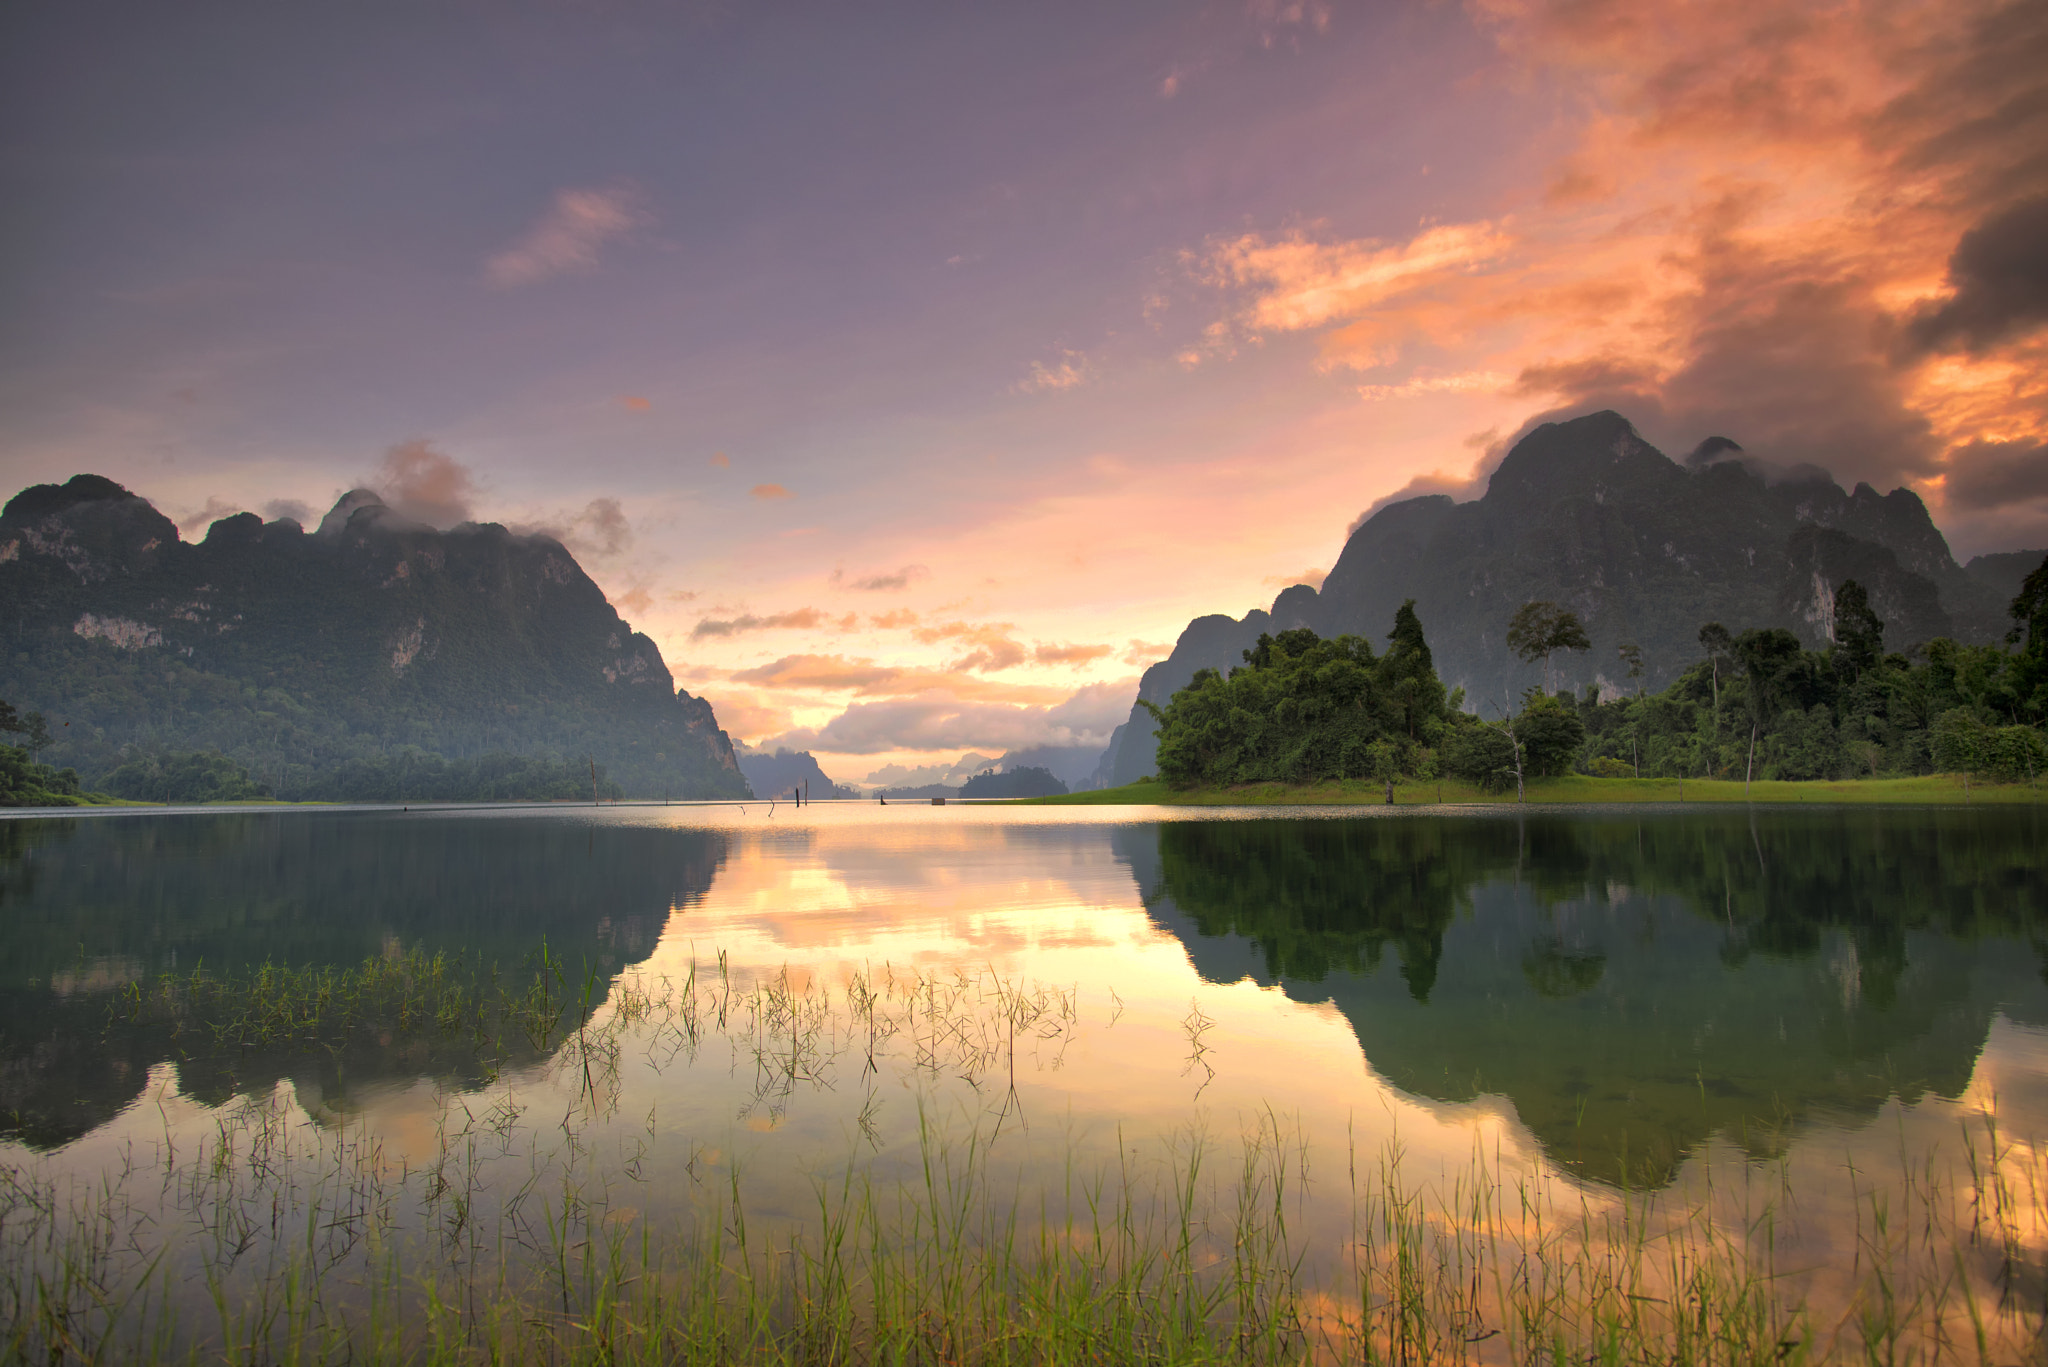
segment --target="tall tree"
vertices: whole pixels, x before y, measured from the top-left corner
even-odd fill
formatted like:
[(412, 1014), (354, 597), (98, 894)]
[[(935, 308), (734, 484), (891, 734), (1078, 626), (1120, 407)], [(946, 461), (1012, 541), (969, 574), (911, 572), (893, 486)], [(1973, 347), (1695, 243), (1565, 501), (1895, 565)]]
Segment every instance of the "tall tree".
[(2030, 720), (2037, 722), (2048, 720), (2048, 557), (2044, 557), (2042, 564), (2029, 573), (2008, 609), (2015, 623), (2007, 638), (2007, 643), (2021, 646), (2013, 671), (2013, 688), (2019, 708)]
[(1632, 642), (1623, 642), (1617, 648), (1617, 653), (1625, 669), (1626, 675), (1636, 686), (1636, 696), (1641, 698), (1643, 690), (1640, 682), (1645, 672), (1643, 656), (1640, 646)]
[(1834, 594), (1833, 609), (1836, 646), (1852, 680), (1874, 668), (1882, 658), (1884, 624), (1870, 605), (1867, 591), (1854, 579), (1846, 579)]
[(1558, 650), (1586, 651), (1592, 645), (1578, 616), (1554, 603), (1542, 600), (1533, 600), (1521, 606), (1510, 620), (1506, 638), (1509, 649), (1530, 664), (1541, 658), (1545, 672), (1545, 693), (1555, 692), (1550, 658)]

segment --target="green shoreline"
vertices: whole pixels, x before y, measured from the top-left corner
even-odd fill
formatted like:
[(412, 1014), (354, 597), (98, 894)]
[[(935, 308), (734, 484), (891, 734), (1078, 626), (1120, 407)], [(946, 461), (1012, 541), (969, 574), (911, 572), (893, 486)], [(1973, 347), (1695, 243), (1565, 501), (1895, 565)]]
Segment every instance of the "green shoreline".
[[(1581, 775), (1530, 780), (1525, 794), (1528, 805), (1579, 805), (1693, 802), (1714, 803), (1937, 804), (2048, 804), (2048, 782), (2005, 784), (1966, 780), (1960, 774), (1853, 780), (1764, 781), (1603, 778)], [(1187, 806), (1386, 805), (1386, 786), (1366, 779), (1306, 784), (1260, 783), (1221, 789), (1176, 790), (1157, 780), (1059, 796), (1016, 800), (1017, 805), (1146, 805)], [(1398, 781), (1395, 786), (1396, 806), (1496, 805), (1515, 802), (1514, 793), (1489, 793), (1472, 784), (1448, 779), (1442, 782)]]

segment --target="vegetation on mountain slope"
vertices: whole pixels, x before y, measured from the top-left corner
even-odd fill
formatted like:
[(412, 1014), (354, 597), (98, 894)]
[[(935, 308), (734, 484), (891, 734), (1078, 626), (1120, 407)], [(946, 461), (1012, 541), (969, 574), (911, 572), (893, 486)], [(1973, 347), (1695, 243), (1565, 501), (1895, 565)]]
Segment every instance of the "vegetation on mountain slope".
[[(1885, 626), (1860, 583), (1848, 579), (1828, 594), (1834, 641), (1812, 650), (1783, 628), (1761, 627), (1734, 633), (1713, 622), (1698, 631), (1700, 655), (1663, 691), (1607, 696), (1595, 685), (1578, 694), (1528, 689), (1517, 711), (1496, 708), (1491, 722), (1463, 709), (1464, 693), (1443, 688), (1412, 601), (1401, 606), (1384, 655), (1359, 637), (1324, 640), (1304, 627), (1263, 636), (1229, 675), (1205, 668), (1163, 708), (1156, 708), (1158, 777), (1174, 790), (1217, 789), (1268, 782), (1297, 785), (1366, 780), (1385, 785), (1390, 801), (1399, 778), (1427, 782), (1448, 776), (1489, 790), (1525, 792), (1529, 780), (1568, 775), (1764, 782), (1959, 773), (2030, 784), (2048, 768), (2048, 560), (2011, 604), (2011, 645), (1963, 645), (1942, 637), (1905, 653), (1884, 651)], [(1541, 631), (1523, 634), (1532, 652), (1572, 639), (1579, 626), (1570, 611), (1535, 603), (1517, 619), (1545, 618)]]
[(707, 703), (677, 690), (656, 645), (626, 624), (558, 540), (472, 523), (444, 532), (402, 519), (365, 490), (347, 495), (314, 533), (285, 518), (265, 524), (250, 513), (217, 520), (198, 544), (185, 543), (167, 517), (112, 481), (87, 475), (22, 491), (0, 515), (0, 694), (59, 720), (44, 759), (96, 781), (140, 760), (196, 752), (226, 756), (283, 799), (342, 798), (407, 789), (416, 776), (452, 797), (547, 796), (566, 786), (587, 797), (592, 761), (633, 797), (746, 796), (747, 784)]

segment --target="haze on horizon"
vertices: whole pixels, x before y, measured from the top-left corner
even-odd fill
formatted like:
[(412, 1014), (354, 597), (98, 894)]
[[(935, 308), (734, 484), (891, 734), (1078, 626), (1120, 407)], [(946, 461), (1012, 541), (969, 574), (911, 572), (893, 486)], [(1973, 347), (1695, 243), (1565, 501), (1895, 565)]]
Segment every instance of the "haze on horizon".
[(305, 9), (83, 2), (0, 17), (0, 166), (9, 244), (0, 268), (0, 459), (8, 490), (91, 470), (150, 497), (192, 536), (237, 509), (311, 520), (358, 483), (437, 526), (472, 518), (553, 529), (736, 738), (812, 748), (836, 778), (1040, 743), (1100, 744), (1127, 712), (1137, 675), (1194, 615), (1245, 610), (1327, 570), (1359, 513), (1406, 492), (1474, 493), (1509, 440), (1546, 416), (1614, 406), (1671, 456), (1723, 434), (1763, 459), (1921, 493), (1959, 556), (2048, 544), (2048, 13), (2041, 0), (1633, 5), (1596, 0), (993, 7), (412, 2)]

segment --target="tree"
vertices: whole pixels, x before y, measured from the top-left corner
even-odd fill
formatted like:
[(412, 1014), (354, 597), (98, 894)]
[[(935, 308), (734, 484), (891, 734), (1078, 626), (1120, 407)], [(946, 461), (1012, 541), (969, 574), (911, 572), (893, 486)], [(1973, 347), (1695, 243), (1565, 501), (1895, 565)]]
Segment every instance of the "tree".
[(1545, 671), (1545, 693), (1555, 691), (1550, 662), (1552, 654), (1559, 650), (1586, 651), (1591, 644), (1578, 615), (1549, 601), (1534, 600), (1524, 604), (1509, 621), (1506, 640), (1510, 649), (1527, 664), (1542, 659)]
[(2008, 643), (2022, 647), (2014, 664), (2012, 685), (2019, 713), (2036, 722), (2048, 720), (2048, 557), (2044, 557), (2042, 564), (2029, 573), (2008, 609), (2015, 625), (2006, 637)]
[(1632, 642), (1623, 642), (1617, 648), (1617, 653), (1624, 666), (1627, 677), (1636, 684), (1636, 694), (1639, 699), (1644, 691), (1640, 682), (1645, 672), (1642, 651), (1639, 645)]
[(1883, 657), (1883, 639), (1884, 623), (1870, 606), (1866, 590), (1853, 579), (1846, 579), (1835, 592), (1833, 603), (1835, 644), (1852, 681), (1875, 667)]
[(1754, 771), (1756, 741), (1782, 708), (1792, 701), (1790, 684), (1805, 655), (1796, 636), (1782, 628), (1750, 629), (1733, 641), (1733, 654), (1745, 677), (1747, 707), (1753, 723), (1745, 779), (1746, 796)]
[(31, 756), (39, 758), (41, 751), (50, 744), (52, 738), (45, 716), (39, 711), (33, 711), (21, 718), (20, 728), (25, 734), (24, 746), (30, 752)]
[(1433, 667), (1433, 658), (1412, 600), (1408, 599), (1397, 610), (1387, 652), (1379, 659), (1378, 670), (1384, 692), (1399, 716), (1399, 725), (1410, 741), (1431, 741), (1448, 704), (1446, 692)]

